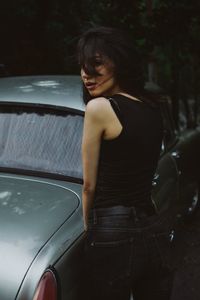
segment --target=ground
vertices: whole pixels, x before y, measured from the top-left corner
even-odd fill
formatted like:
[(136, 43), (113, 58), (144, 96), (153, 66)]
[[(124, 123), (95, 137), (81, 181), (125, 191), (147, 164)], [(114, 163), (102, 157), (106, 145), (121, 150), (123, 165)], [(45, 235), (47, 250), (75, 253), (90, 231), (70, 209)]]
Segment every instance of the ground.
[(176, 235), (176, 240), (174, 249), (173, 262), (176, 268), (176, 272), (172, 297), (172, 300), (200, 300), (200, 209), (195, 215), (191, 223), (182, 223)]

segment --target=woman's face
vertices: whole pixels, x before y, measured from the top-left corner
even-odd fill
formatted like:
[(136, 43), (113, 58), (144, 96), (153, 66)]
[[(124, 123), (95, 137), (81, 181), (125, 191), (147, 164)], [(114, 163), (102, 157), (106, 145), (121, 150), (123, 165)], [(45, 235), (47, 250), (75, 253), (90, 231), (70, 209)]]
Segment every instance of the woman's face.
[(121, 91), (117, 83), (116, 82), (114, 75), (114, 66), (112, 62), (109, 59), (96, 55), (95, 60), (95, 70), (97, 71), (98, 75), (93, 75), (87, 74), (83, 67), (81, 70), (81, 77), (84, 84), (89, 93), (92, 97), (107, 96), (111, 96)]

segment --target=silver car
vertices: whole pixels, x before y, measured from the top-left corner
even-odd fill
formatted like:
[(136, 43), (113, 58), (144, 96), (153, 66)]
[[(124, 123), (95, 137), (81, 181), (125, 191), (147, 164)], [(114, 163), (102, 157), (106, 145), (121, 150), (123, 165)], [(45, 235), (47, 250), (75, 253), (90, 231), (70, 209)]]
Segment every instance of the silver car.
[(80, 81), (79, 76), (49, 76), (47, 77), (34, 77), (4, 78), (0, 80), (0, 214), (0, 300), (29, 299), (37, 300), (41, 299), (52, 300), (57, 299), (58, 293), (62, 293), (62, 299), (75, 299), (81, 277), (83, 228), (81, 202), (80, 198), (82, 177), (81, 158), (81, 141), (83, 122), (83, 106), (81, 98)]
[[(78, 294), (83, 274), (83, 255), (84, 233), (82, 217), (81, 196), (82, 178), (81, 155), (81, 141), (83, 125), (84, 107), (81, 97), (81, 85), (79, 76), (29, 76), (31, 77), (0, 78), (0, 229), (0, 300), (78, 300)], [(183, 216), (189, 216), (197, 209), (199, 201), (199, 174), (200, 132), (199, 128), (180, 134), (174, 130), (169, 103), (161, 103), (165, 127), (165, 133), (160, 160), (152, 185), (152, 199), (159, 213), (170, 209), (172, 218), (171, 227), (173, 231), (178, 220)]]

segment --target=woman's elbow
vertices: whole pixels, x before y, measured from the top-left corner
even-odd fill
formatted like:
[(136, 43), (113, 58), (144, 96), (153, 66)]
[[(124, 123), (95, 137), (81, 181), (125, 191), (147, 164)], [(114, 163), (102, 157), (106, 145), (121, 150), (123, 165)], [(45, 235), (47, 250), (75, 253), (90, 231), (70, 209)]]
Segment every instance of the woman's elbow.
[(94, 194), (95, 192), (95, 186), (92, 184), (88, 182), (84, 182), (83, 187), (83, 193), (88, 194)]

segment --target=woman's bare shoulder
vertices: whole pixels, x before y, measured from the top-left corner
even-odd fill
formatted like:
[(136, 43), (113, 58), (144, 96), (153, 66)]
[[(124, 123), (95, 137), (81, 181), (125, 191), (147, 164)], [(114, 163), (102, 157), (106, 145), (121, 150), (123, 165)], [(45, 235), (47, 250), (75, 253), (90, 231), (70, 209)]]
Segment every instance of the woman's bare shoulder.
[(89, 101), (86, 106), (86, 113), (88, 113), (94, 115), (101, 115), (103, 116), (109, 109), (110, 104), (108, 100), (104, 97), (97, 97), (99, 98), (95, 98)]

